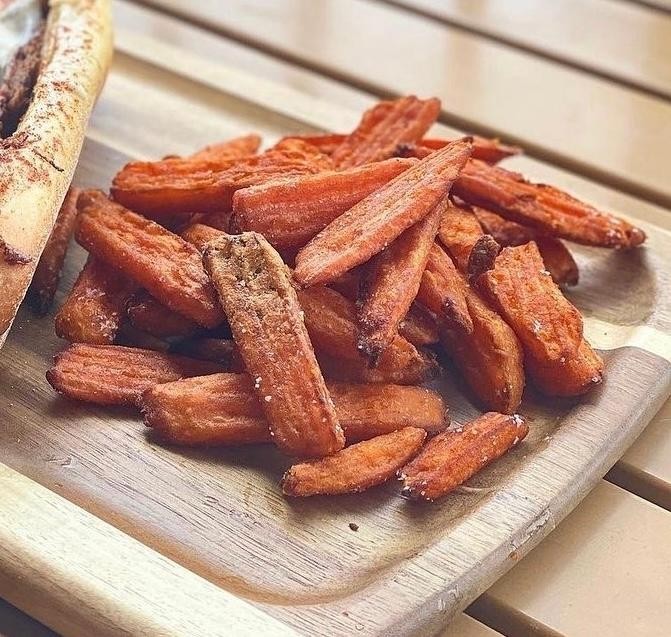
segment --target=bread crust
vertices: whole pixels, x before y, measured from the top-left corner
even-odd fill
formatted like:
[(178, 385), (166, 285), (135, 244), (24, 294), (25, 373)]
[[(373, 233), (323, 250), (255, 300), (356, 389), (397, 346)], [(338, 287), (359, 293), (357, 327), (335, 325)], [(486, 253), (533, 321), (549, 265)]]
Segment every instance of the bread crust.
[(41, 68), (34, 87), (31, 102), (15, 133), (0, 142), (0, 291), (0, 346), (4, 343), (19, 306), (22, 301), (73, 175), (81, 149), (90, 113), (103, 84), (112, 54), (112, 30), (109, 0), (50, 0), (41, 59)]

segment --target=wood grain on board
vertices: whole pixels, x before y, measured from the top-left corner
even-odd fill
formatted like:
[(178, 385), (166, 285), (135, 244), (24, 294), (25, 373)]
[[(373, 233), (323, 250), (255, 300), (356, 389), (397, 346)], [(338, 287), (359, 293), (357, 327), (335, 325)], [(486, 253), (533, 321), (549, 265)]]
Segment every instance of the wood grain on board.
[(671, 65), (667, 62), (671, 57), (671, 16), (665, 16), (634, 3), (615, 0), (516, 0), (512, 2), (504, 0), (384, 0), (390, 4), (423, 14), (444, 22), (528, 51), (532, 54), (546, 57), (665, 98), (671, 98)]
[[(384, 4), (362, 0), (312, 2), (308, 0), (231, 0), (223, 12), (217, 0), (183, 3), (178, 0), (144, 0), (144, 4), (160, 7), (332, 76), (379, 93), (434, 95), (443, 98), (443, 111), (449, 122), (477, 131), (490, 132), (524, 144), (537, 155), (667, 205), (671, 204), (671, 188), (666, 167), (671, 160), (671, 103), (476, 36)], [(649, 149), (656, 150), (652, 161)]]

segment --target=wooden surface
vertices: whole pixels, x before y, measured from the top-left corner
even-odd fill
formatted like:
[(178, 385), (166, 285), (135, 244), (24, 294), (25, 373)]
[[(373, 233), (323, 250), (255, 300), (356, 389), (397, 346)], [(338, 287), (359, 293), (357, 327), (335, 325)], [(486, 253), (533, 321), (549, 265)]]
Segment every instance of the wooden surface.
[[(452, 610), (463, 606), (478, 587), (468, 576), (449, 588), (449, 577), (468, 570), (468, 560), (482, 559), (489, 582), (535, 544), (612, 463), (653, 411), (668, 382), (668, 364), (658, 356), (624, 348), (609, 353), (610, 381), (599, 396), (578, 407), (529, 405), (539, 424), (526, 449), (481, 477), (480, 487), (504, 480), (498, 493), (463, 494), (426, 513), (409, 515), (386, 488), (350, 502), (330, 503), (328, 517), (320, 513), (320, 503), (286, 507), (274, 484), (280, 460), (276, 455), (258, 462), (252, 452), (241, 459), (218, 454), (184, 456), (146, 443), (141, 427), (130, 414), (76, 406), (52, 398), (40, 376), (56, 343), (47, 320), (43, 323), (26, 315), (1, 358), (3, 388), (9, 387), (0, 416), (12, 422), (0, 437), (0, 459), (129, 534), (153, 550), (228, 591), (244, 595), (271, 614), (312, 634), (404, 634), (419, 626), (437, 628)], [(152, 156), (189, 150), (202, 142), (253, 129), (261, 130), (269, 141), (286, 130), (352, 127), (357, 110), (372, 102), (370, 96), (315, 73), (121, 2), (117, 3), (117, 43), (121, 52), (95, 117), (78, 176), (81, 183), (100, 185), (127, 156)], [(667, 532), (666, 512), (616, 487), (604, 483), (553, 533), (558, 549), (545, 542), (469, 609), (470, 613), (506, 634), (592, 634), (614, 593), (625, 590), (635, 565), (651, 566), (657, 588), (663, 590), (669, 574), (655, 569), (654, 546)], [(581, 264), (587, 271), (575, 300), (590, 312), (592, 329), (608, 322), (618, 339), (635, 337), (628, 325), (644, 318), (663, 338), (649, 347), (664, 353), (669, 332), (667, 300), (661, 296), (670, 275), (657, 271), (670, 248), (669, 235), (657, 230), (643, 261), (609, 260), (591, 250), (580, 251)], [(623, 460), (616, 465), (621, 480), (650, 488), (659, 503), (668, 491), (668, 440), (661, 417)], [(669, 227), (669, 218), (657, 207), (533, 160), (519, 159), (514, 164), (535, 177), (560, 184), (592, 201)], [(640, 630), (670, 623), (667, 607), (633, 578), (632, 616), (623, 605), (603, 634), (646, 634)], [(444, 634), (491, 634), (491, 630), (463, 615)], [(632, 561), (610, 564), (615, 537)], [(573, 471), (585, 479), (567, 492), (564, 482)], [(81, 256), (81, 251), (70, 258), (67, 278), (71, 281)], [(267, 593), (286, 597), (282, 605), (268, 605)], [(467, 406), (454, 394), (455, 414), (467, 413)], [(356, 536), (346, 526), (354, 514), (361, 527)], [(580, 450), (602, 451), (591, 464)], [(507, 539), (506, 558), (496, 546), (501, 537)], [(587, 578), (608, 566), (607, 578)], [(609, 429), (617, 419), (626, 419), (627, 427)], [(613, 294), (606, 305), (600, 295), (605, 287)], [(578, 623), (592, 612), (595, 624)], [(137, 460), (142, 458), (142, 479), (138, 481)], [(275, 588), (259, 591), (258, 580)], [(323, 598), (306, 600), (304, 590)], [(253, 490), (248, 489), (250, 475), (258, 482)], [(633, 623), (643, 616), (656, 624)], [(540, 483), (534, 471), (544, 466)], [(353, 569), (360, 578), (346, 581)], [(548, 493), (556, 496), (548, 508)]]

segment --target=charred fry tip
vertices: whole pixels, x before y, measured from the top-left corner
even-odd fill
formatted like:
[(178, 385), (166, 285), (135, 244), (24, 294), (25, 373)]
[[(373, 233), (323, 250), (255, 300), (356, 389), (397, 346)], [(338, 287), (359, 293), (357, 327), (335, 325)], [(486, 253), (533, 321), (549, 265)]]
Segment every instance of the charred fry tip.
[(501, 247), (491, 235), (485, 234), (478, 239), (471, 250), (468, 261), (467, 268), (467, 273), (470, 279), (477, 279), (477, 277), (486, 271), (492, 269), (496, 258), (501, 251)]

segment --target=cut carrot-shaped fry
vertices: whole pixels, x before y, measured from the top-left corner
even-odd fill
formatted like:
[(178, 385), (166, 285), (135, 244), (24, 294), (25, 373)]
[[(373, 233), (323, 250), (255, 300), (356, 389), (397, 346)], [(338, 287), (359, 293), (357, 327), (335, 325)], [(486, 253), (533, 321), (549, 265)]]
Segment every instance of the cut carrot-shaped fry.
[[(140, 404), (147, 425), (153, 428), (166, 442), (188, 445), (239, 445), (273, 441), (260, 403), (254, 392), (254, 380), (246, 374), (221, 373), (153, 386), (143, 394)], [(329, 388), (348, 443), (368, 439), (407, 427), (418, 427), (435, 434), (447, 426), (446, 409), (441, 397), (436, 393), (424, 388), (392, 385), (356, 385), (330, 382)]]
[(530, 241), (535, 241), (547, 269), (556, 283), (560, 285), (577, 285), (579, 278), (579, 272), (577, 264), (570, 252), (563, 242), (557, 238), (541, 234), (533, 229), (508, 220), (490, 211), (475, 207), (473, 211), (483, 227), (500, 245), (505, 247), (521, 245)]
[(642, 244), (646, 233), (629, 223), (612, 215), (604, 213), (556, 188), (547, 185), (529, 183), (522, 175), (472, 159), (467, 163), (454, 185), (452, 192), (467, 203), (489, 209), (507, 218), (533, 227), (546, 234), (589, 245), (613, 248), (629, 248)]
[(524, 348), (528, 368), (533, 379), (539, 378), (537, 383), (545, 391), (552, 391), (547, 377), (553, 373), (558, 375), (571, 373), (574, 361), (589, 358), (585, 365), (579, 365), (573, 373), (590, 368), (592, 374), (582, 374), (584, 382), (571, 383), (582, 393), (601, 381), (603, 365), (598, 356), (584, 343), (582, 318), (579, 312), (563, 295), (546, 270), (541, 256), (534, 241), (521, 246), (505, 248), (496, 259), (495, 267), (478, 278), (478, 284), (518, 336)]
[(262, 236), (254, 233), (245, 233), (241, 235), (226, 235), (209, 243), (202, 259), (216, 288), (246, 369), (255, 380), (255, 392), (260, 399), (276, 443), (282, 449), (293, 455), (317, 457), (334, 453), (344, 445), (344, 437), (313, 350), (303, 319), (303, 312), (299, 304), (286, 267), (281, 258)]
[(446, 203), (442, 202), (423, 219), (400, 235), (389, 247), (371, 260), (361, 281), (358, 312), (359, 331), (358, 347), (375, 366), (381, 353), (385, 350), (399, 330), (399, 325), (409, 310), (417, 294), (422, 278)]
[(472, 144), (467, 140), (461, 140), (445, 147), (406, 171), (338, 217), (305, 246), (296, 256), (295, 280), (304, 287), (333, 281), (345, 272), (366, 261), (386, 247), (405, 230), (425, 217), (448, 193), (453, 182), (469, 156)]
[(282, 488), (285, 495), (294, 496), (333, 495), (360, 492), (385, 482), (394, 476), (399, 469), (418, 453), (427, 434), (423, 429), (408, 427), (352, 445), (330, 457), (294, 465), (286, 472), (282, 480)]
[(237, 160), (253, 155), (257, 152), (261, 143), (261, 137), (256, 134), (250, 134), (207, 146), (189, 156), (189, 159), (194, 160), (216, 161)]
[(137, 284), (118, 270), (97, 259), (89, 256), (74, 285), (55, 317), (55, 331), (58, 336), (72, 342), (77, 342), (104, 345), (113, 343), (125, 314), (126, 306), (131, 296), (138, 288)]
[(184, 240), (196, 247), (198, 251), (202, 253), (205, 249), (207, 243), (225, 234), (223, 231), (201, 223), (196, 223), (188, 226), (182, 231), (181, 236)]
[(75, 400), (108, 405), (135, 405), (143, 392), (156, 384), (174, 381), (184, 377), (199, 376), (223, 371), (222, 366), (213, 363), (150, 350), (118, 346), (75, 344), (56, 355), (53, 367), (46, 372), (47, 380), (57, 392)]
[(478, 220), (473, 212), (465, 208), (458, 207), (453, 203), (449, 201), (442, 214), (438, 234), (439, 239), (450, 255), (461, 272), (467, 272), (470, 255), (474, 245), (485, 234)]
[(347, 136), (348, 135), (343, 134), (326, 133), (328, 134), (316, 135), (307, 135), (289, 136), (282, 138), (282, 141), (292, 140), (297, 139), (316, 147), (323, 153), (327, 155), (332, 155), (336, 148), (341, 145)]
[(74, 231), (77, 214), (77, 199), (79, 195), (79, 189), (71, 187), (66, 196), (58, 214), (53, 228), (41, 255), (28, 292), (29, 299), (36, 312), (41, 315), (46, 314), (50, 308), (57, 288), (70, 239)]
[(80, 215), (76, 235), (78, 242), (96, 256), (108, 263), (114, 263), (116, 267), (147, 290), (151, 295), (172, 310), (206, 327), (215, 327), (223, 321), (224, 317), (214, 290), (203, 267), (199, 251), (191, 244), (157, 224), (110, 201), (101, 191), (86, 191), (80, 195), (79, 202)]
[(233, 223), (239, 230), (260, 232), (274, 247), (281, 249), (302, 247), (336, 218), (366, 197), (415, 164), (415, 160), (392, 159), (338, 172), (326, 172), (315, 175), (302, 175), (274, 183), (270, 183), (244, 189), (236, 192), (233, 198)]
[(443, 317), (467, 333), (471, 332), (473, 327), (466, 302), (468, 284), (465, 278), (456, 268), (452, 260), (435, 242), (431, 247), (426, 268), (422, 276), (417, 298), (421, 304), (436, 315)]
[(409, 498), (432, 501), (449, 493), (489, 464), (499, 458), (526, 437), (529, 427), (521, 416), (489, 412), (466, 424), (462, 427), (448, 430), (431, 439), (414, 459), (399, 472), (399, 477), (403, 482), (402, 496)]
[(440, 101), (436, 98), (422, 100), (414, 96), (406, 96), (393, 101), (384, 101), (365, 112), (359, 125), (333, 152), (331, 156), (337, 168), (344, 169), (390, 158), (399, 144), (416, 142), (421, 139), (438, 117), (440, 110)]
[(521, 401), (524, 385), (523, 351), (518, 339), (508, 324), (482, 301), (474, 290), (469, 288), (466, 294), (466, 301), (473, 328), (470, 334), (454, 323), (446, 323), (441, 332), (441, 342), (480, 405), (488, 409), (510, 414), (517, 409)]
[(290, 149), (275, 149), (240, 160), (226, 160), (214, 161), (181, 159), (169, 159), (156, 162), (130, 162), (115, 176), (111, 190), (114, 199), (130, 209), (157, 219), (172, 215), (190, 215), (196, 212), (213, 212), (230, 209), (233, 195), (236, 190), (276, 179), (295, 175), (320, 172), (332, 168), (332, 163), (326, 155), (321, 155), (322, 161), (316, 161), (314, 152), (295, 143)]
[[(350, 370), (359, 370), (367, 368), (367, 362), (357, 347), (357, 324), (355, 304), (332, 289), (316, 287), (299, 292), (299, 299), (304, 312), (306, 326), (321, 363), (323, 353), (328, 358), (345, 361), (343, 367)], [(369, 376), (361, 377), (358, 371), (352, 372), (352, 376), (337, 376), (344, 380), (361, 378), (361, 382), (385, 382), (399, 384), (419, 384), (435, 376), (437, 371), (435, 362), (427, 355), (418, 350), (404, 338), (397, 334), (378, 359), (377, 368)]]
[(189, 336), (198, 331), (199, 325), (193, 321), (171, 310), (144, 291), (138, 291), (130, 300), (127, 306), (127, 311), (130, 322), (136, 328), (159, 338)]
[[(512, 146), (503, 144), (497, 139), (484, 138), (479, 136), (473, 136), (473, 148), (472, 157), (490, 164), (495, 164), (508, 157), (514, 156), (522, 153), (522, 149), (516, 146)], [(426, 138), (418, 142), (418, 146), (433, 150), (442, 148), (453, 140)]]

